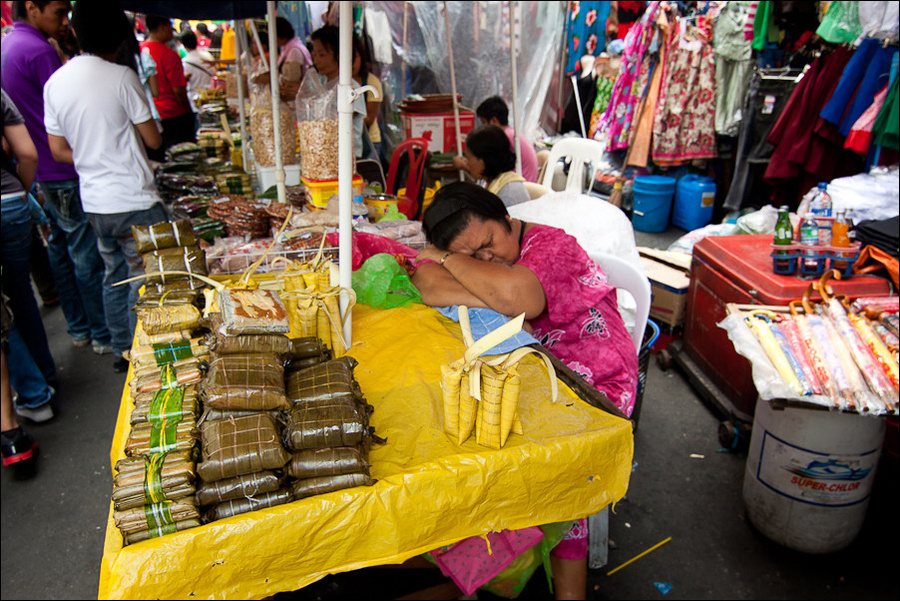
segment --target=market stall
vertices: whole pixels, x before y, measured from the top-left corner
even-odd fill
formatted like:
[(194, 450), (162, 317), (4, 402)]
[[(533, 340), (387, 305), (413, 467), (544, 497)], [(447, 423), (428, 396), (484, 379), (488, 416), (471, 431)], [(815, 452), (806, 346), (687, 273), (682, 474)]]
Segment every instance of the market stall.
[[(387, 443), (373, 446), (369, 458), (375, 486), (348, 489), (238, 516), (125, 547), (110, 510), (99, 590), (99, 598), (261, 597), (302, 587), (330, 573), (398, 562), (461, 539), (507, 528), (520, 528), (592, 514), (624, 497), (631, 469), (633, 442), (630, 423), (586, 404), (562, 384), (558, 401), (551, 402), (545, 367), (534, 357), (522, 361), (521, 419), (524, 436), (513, 435), (499, 452), (480, 446), (472, 439), (459, 446), (442, 431), (440, 365), (456, 359), (465, 348), (459, 326), (424, 306), (414, 305), (404, 309), (380, 310), (358, 305), (353, 312), (357, 341), (348, 353), (360, 363), (355, 372), (367, 401), (375, 407), (370, 422)], [(132, 402), (126, 385), (111, 453), (112, 465), (122, 459)]]

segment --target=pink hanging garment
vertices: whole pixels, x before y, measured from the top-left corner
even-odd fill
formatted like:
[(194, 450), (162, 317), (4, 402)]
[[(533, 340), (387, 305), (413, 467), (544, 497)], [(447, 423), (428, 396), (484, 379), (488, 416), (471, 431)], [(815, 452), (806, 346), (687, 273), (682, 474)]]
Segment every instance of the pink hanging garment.
[(872, 104), (859, 118), (852, 127), (845, 141), (844, 146), (865, 157), (868, 153), (872, 142), (873, 135), (872, 131), (877, 116), (884, 104), (888, 91), (888, 85), (885, 85), (882, 89), (875, 97)]

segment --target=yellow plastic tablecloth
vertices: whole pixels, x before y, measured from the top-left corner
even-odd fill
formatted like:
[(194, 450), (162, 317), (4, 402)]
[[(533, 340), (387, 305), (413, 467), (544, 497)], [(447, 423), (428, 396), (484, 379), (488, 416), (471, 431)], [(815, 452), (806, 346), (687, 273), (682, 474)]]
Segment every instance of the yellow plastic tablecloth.
[[(587, 516), (624, 497), (632, 466), (633, 440), (630, 422), (587, 405), (560, 381), (559, 401), (551, 404), (547, 374), (537, 357), (529, 356), (521, 363), (522, 387), (519, 410), (525, 435), (512, 434), (504, 448), (496, 452), (476, 444), (473, 437), (460, 447), (443, 434), (440, 366), (461, 357), (464, 347), (459, 325), (422, 305), (382, 311), (357, 304), (353, 311), (353, 346), (349, 354), (360, 362), (354, 373), (369, 403), (376, 407), (370, 422), (387, 444), (374, 446), (369, 454), (376, 485), (339, 491), (231, 518), (122, 548), (122, 538), (109, 513), (99, 587), (99, 598), (258, 598), (303, 587), (327, 575), (374, 565), (394, 564), (454, 541), (488, 532), (525, 527)], [(126, 385), (111, 453), (113, 463), (123, 456), (132, 402)]]

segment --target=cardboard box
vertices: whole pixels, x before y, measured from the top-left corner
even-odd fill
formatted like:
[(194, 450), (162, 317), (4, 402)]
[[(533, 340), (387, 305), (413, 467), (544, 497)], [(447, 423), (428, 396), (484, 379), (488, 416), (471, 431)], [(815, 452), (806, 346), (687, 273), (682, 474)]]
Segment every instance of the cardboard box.
[[(658, 253), (666, 251), (655, 251), (648, 249), (639, 248), (643, 269), (651, 284), (651, 302), (650, 317), (656, 321), (674, 327), (682, 325), (684, 321), (686, 304), (690, 280), (687, 270), (679, 266), (684, 261), (679, 257), (667, 257)], [(684, 255), (689, 261), (691, 257)]]
[[(401, 120), (406, 138), (425, 138), (429, 140), (429, 151), (434, 152), (440, 152), (444, 153), (455, 152), (456, 142), (455, 119), (453, 113), (436, 113), (430, 114), (401, 112)], [(463, 139), (475, 127), (475, 114), (470, 110), (460, 108), (460, 132)]]

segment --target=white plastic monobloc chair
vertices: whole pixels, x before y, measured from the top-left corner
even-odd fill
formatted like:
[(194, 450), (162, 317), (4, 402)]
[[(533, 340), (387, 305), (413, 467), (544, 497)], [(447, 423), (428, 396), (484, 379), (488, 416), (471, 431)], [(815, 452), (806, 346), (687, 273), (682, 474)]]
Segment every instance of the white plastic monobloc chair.
[[(571, 160), (564, 190), (582, 192), (585, 188), (585, 182), (593, 182), (597, 170), (604, 153), (604, 144), (596, 140), (580, 138), (563, 138), (553, 144), (543, 171), (543, 175), (540, 184), (547, 188), (553, 189), (553, 183), (557, 170), (557, 164), (564, 159)], [(586, 172), (589, 177), (586, 181)]]
[[(601, 267), (610, 284), (618, 289), (626, 290), (634, 297), (636, 305), (635, 320), (632, 338), (639, 355), (643, 342), (644, 331), (647, 323), (651, 301), (651, 286), (648, 278), (630, 263), (616, 256), (603, 253), (595, 253), (589, 256)], [(596, 514), (588, 517), (588, 543), (589, 549), (588, 564), (590, 568), (600, 568), (606, 565), (608, 558), (609, 508), (607, 507)]]
[(616, 256), (603, 253), (594, 253), (591, 257), (601, 268), (606, 275), (610, 284), (616, 288), (625, 290), (631, 294), (636, 304), (635, 321), (632, 336), (636, 351), (639, 355), (643, 342), (644, 332), (648, 318), (651, 302), (651, 286), (648, 278), (630, 263)]

